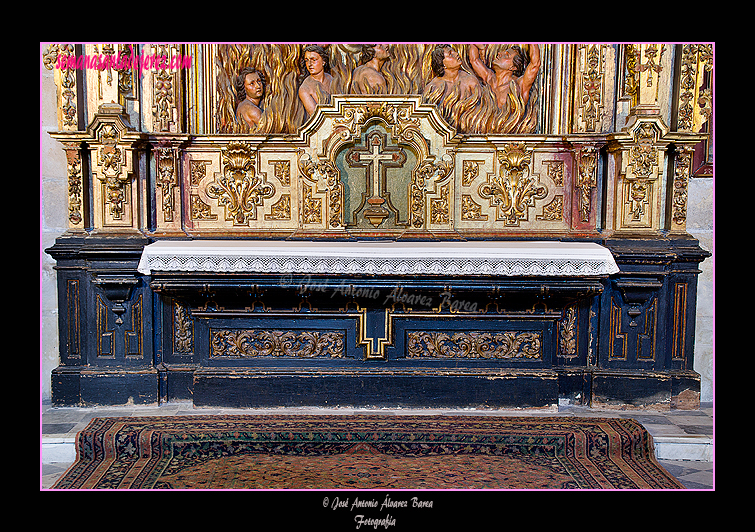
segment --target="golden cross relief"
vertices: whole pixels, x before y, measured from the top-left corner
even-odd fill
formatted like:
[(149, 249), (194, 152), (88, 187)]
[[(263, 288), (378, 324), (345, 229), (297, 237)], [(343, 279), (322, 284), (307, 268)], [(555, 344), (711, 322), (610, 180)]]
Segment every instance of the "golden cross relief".
[(355, 146), (346, 153), (346, 161), (350, 167), (365, 168), (365, 182), (366, 190), (363, 194), (362, 204), (355, 211), (355, 218), (362, 209), (366, 200), (367, 205), (362, 214), (375, 228), (381, 225), (390, 215), (389, 207), (395, 211), (395, 207), (390, 204), (390, 194), (386, 189), (386, 168), (401, 168), (407, 159), (404, 149), (396, 146), (388, 146), (386, 135), (377, 130), (372, 130), (366, 137), (366, 146)]

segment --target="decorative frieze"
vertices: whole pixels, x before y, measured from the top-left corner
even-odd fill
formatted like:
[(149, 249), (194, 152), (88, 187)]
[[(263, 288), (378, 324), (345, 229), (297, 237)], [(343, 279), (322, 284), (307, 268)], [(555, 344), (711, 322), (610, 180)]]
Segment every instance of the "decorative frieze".
[(477, 359), (518, 359), (535, 360), (542, 358), (542, 334), (538, 332), (520, 332), (516, 331), (496, 332), (463, 332), (451, 333), (431, 331), (408, 331), (407, 335), (408, 341), (406, 358), (454, 358)]
[(276, 330), (216, 329), (211, 331), (210, 358), (226, 357), (237, 358), (278, 357), (305, 358), (343, 358), (345, 353), (345, 333), (341, 331), (290, 331)]

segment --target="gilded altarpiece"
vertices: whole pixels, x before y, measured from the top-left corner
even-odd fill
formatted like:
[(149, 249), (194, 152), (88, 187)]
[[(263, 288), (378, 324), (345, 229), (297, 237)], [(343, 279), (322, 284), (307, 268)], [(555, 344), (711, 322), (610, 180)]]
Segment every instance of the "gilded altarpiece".
[[(58, 138), (68, 160), (68, 230), (48, 251), (58, 263), (62, 363), (52, 377), (55, 404), (150, 402), (192, 398), (197, 405), (385, 404), (423, 406), (550, 406), (564, 399), (586, 405), (695, 408), (700, 378), (692, 369), (697, 266), (708, 255), (686, 231), (687, 183), (711, 170), (713, 49), (711, 44), (129, 44), (49, 44), (41, 60), (54, 71), (58, 102)], [(156, 241), (239, 242), (470, 242), (591, 242), (609, 249), (620, 271), (609, 275), (554, 277), (523, 274), (482, 280), (468, 275), (324, 274), (281, 283), (280, 275), (170, 272), (140, 273), (137, 268), (145, 246)], [(397, 286), (413, 299), (396, 297)]]

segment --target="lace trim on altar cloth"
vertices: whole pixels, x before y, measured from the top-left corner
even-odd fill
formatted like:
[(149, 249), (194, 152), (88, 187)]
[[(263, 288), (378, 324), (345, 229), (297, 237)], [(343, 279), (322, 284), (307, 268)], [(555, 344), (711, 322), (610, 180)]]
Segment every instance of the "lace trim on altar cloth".
[(441, 244), (420, 242), (383, 244), (341, 243), (336, 245), (313, 242), (295, 243), (200, 241), (181, 242), (159, 241), (145, 247), (138, 268), (139, 272), (146, 275), (156, 272), (178, 271), (182, 272), (225, 273), (413, 275), (419, 274), (477, 276), (599, 276), (617, 273), (619, 269), (608, 249), (595, 243), (563, 242), (483, 243), (454, 242)]

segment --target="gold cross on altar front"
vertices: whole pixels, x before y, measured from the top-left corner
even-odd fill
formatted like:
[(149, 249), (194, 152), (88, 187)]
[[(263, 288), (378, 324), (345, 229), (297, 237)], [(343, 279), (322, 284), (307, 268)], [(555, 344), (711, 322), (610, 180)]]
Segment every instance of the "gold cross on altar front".
[(354, 166), (368, 166), (367, 183), (371, 199), (375, 198), (384, 200), (381, 196), (382, 189), (381, 184), (382, 171), (389, 166), (398, 167), (402, 166), (406, 159), (406, 155), (402, 149), (397, 147), (385, 147), (385, 137), (379, 132), (375, 131), (368, 135), (367, 139), (367, 146), (364, 148), (357, 147), (352, 149), (349, 155), (349, 162)]

